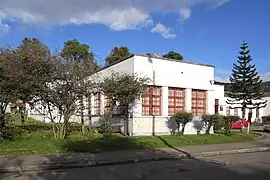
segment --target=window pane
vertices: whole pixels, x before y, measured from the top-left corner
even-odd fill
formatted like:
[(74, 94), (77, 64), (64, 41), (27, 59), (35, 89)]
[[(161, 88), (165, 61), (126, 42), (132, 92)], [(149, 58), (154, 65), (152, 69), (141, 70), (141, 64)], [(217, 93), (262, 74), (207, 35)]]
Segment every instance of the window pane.
[(169, 88), (169, 96), (174, 96), (174, 89), (173, 88)]

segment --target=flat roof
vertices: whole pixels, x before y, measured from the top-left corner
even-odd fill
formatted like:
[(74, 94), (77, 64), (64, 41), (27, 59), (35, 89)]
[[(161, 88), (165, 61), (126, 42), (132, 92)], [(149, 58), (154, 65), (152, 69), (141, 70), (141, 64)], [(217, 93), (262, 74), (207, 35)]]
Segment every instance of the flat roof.
[(211, 67), (215, 67), (212, 65), (204, 64), (188, 61), (183, 61), (167, 58), (165, 58), (161, 56), (150, 55), (138, 54), (131, 54), (131, 55), (121, 59), (109, 65), (103, 67), (96, 72), (98, 72), (103, 70), (114, 65), (129, 59), (135, 56), (147, 57), (164, 60), (177, 62), (182, 63), (197, 65)]

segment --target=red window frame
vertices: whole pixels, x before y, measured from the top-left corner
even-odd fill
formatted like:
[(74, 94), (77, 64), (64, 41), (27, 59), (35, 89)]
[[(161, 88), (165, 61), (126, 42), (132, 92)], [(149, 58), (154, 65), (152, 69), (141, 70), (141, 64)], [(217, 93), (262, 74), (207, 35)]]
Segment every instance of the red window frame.
[(112, 99), (110, 95), (104, 95), (104, 104), (105, 110), (109, 110), (112, 106)]
[[(161, 114), (161, 109), (162, 103), (161, 105), (162, 93), (162, 88), (159, 86), (149, 86), (147, 90), (143, 95), (142, 98), (142, 115), (149, 116), (160, 116)], [(156, 90), (157, 94), (154, 93)]]
[[(186, 89), (182, 88), (169, 87), (168, 90), (168, 114), (169, 116), (173, 115), (178, 112), (182, 112), (185, 111), (185, 90)], [(178, 94), (179, 90), (181, 92), (180, 95)], [(182, 105), (178, 105), (179, 101), (181, 104)], [(172, 105), (171, 103), (172, 101)]]
[(219, 112), (219, 99), (215, 99), (215, 114), (218, 114)]
[[(206, 112), (206, 90), (199, 90), (193, 89), (192, 92), (192, 113), (196, 116), (200, 116), (205, 114)], [(201, 102), (203, 103), (203, 106), (199, 106), (200, 101)], [(202, 95), (204, 96), (201, 96)]]
[(101, 99), (101, 95), (98, 91), (98, 93), (95, 93), (94, 96), (94, 111), (93, 115), (100, 115), (100, 111)]

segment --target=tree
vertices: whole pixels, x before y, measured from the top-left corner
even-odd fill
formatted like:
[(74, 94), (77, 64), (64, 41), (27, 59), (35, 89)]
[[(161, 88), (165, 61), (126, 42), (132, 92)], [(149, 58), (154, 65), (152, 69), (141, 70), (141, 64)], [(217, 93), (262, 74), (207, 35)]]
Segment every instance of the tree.
[(181, 134), (184, 134), (184, 130), (187, 123), (192, 121), (193, 117), (193, 114), (188, 112), (178, 112), (170, 118), (174, 119), (177, 125), (178, 133), (180, 129), (180, 124), (182, 124)]
[(16, 50), (15, 56), (11, 63), (12, 63), (10, 67), (12, 67), (13, 71), (16, 71), (17, 77), (16, 82), (18, 86), (17, 88), (20, 89), (20, 100), (24, 101), (24, 102), (33, 100), (34, 97), (38, 95), (41, 91), (44, 84), (50, 79), (51, 71), (53, 71), (53, 66), (51, 62), (51, 55), (48, 47), (44, 44), (38, 39), (34, 38), (25, 38)]
[(81, 79), (77, 76), (79, 70), (77, 64), (73, 62), (64, 60), (65, 59), (59, 60), (61, 59), (55, 59), (54, 62), (55, 71), (51, 77), (51, 81), (45, 84), (46, 86), (40, 95), (40, 99), (36, 102), (41, 104), (43, 107), (47, 107), (49, 112), (54, 111), (53, 114), (57, 114), (57, 117), (51, 120), (53, 124), (55, 132), (54, 133), (56, 139), (65, 139), (67, 136), (67, 130), (71, 117), (76, 114), (77, 107), (77, 103), (81, 98)]
[(0, 50), (0, 140), (4, 138), (3, 130), (4, 130), (5, 125), (5, 121), (6, 109), (9, 103), (18, 100), (18, 88), (16, 88), (16, 83), (13, 82), (16, 80), (16, 76), (14, 76), (14, 72), (10, 67), (10, 63), (14, 57), (14, 50), (10, 48), (3, 48), (1, 49)]
[(106, 64), (109, 65), (117, 61), (132, 55), (129, 50), (128, 47), (122, 46), (120, 47), (115, 47), (111, 50), (110, 54), (106, 57)]
[[(1, 78), (0, 86), (1, 90), (1, 95), (0, 99), (1, 103), (1, 114), (0, 131), (2, 131), (4, 124), (5, 114), (6, 108), (9, 103), (13, 103), (19, 100), (23, 101), (23, 103), (32, 101), (36, 97), (42, 92), (42, 87), (46, 84), (48, 75), (50, 75), (50, 70), (53, 69), (49, 66), (50, 64), (50, 53), (48, 49), (42, 42), (35, 38), (31, 39), (25, 38), (20, 45), (16, 48), (12, 48), (10, 47), (1, 49), (1, 60), (0, 64)], [(24, 116), (22, 113), (22, 121), (23, 123)]]
[[(232, 105), (236, 105), (232, 108), (242, 108), (242, 128), (243, 126), (243, 122), (245, 118), (246, 110), (247, 108), (252, 109), (265, 107), (267, 101), (263, 101), (261, 100), (263, 96), (264, 92), (262, 82), (254, 64), (251, 63), (252, 59), (250, 52), (248, 48), (248, 43), (244, 41), (241, 46), (237, 62), (233, 64), (232, 73), (230, 77), (230, 90), (228, 93), (228, 97), (231, 98), (227, 100), (227, 104)], [(248, 130), (249, 132), (249, 127)]]
[(113, 110), (117, 106), (123, 108), (124, 114), (124, 126), (125, 134), (127, 135), (129, 134), (128, 129), (129, 112), (132, 108), (136, 102), (136, 100), (140, 99), (141, 95), (145, 92), (147, 88), (147, 84), (149, 81), (149, 79), (144, 77), (139, 77), (139, 76), (135, 74), (117, 73), (112, 73), (111, 76), (104, 78), (100, 85), (101, 91), (102, 92), (106, 95), (107, 95), (111, 98), (112, 104), (111, 110)]
[(166, 54), (162, 56), (165, 58), (166, 58), (178, 60), (182, 61), (183, 60), (183, 56), (179, 53), (172, 51), (171, 51)]
[[(88, 87), (84, 88), (82, 87), (87, 85), (86, 84), (85, 78), (89, 77), (94, 72), (99, 69), (99, 67), (96, 62), (94, 58), (94, 54), (93, 53), (89, 51), (89, 46), (86, 44), (81, 44), (79, 41), (75, 40), (69, 40), (64, 43), (64, 48), (62, 49), (61, 56), (67, 61), (73, 62), (75, 67), (76, 65), (77, 67), (77, 71), (76, 76), (80, 82), (81, 92), (79, 92), (81, 97), (80, 100), (80, 108), (79, 108), (81, 119), (82, 128), (85, 128), (84, 127), (84, 96), (88, 99), (92, 98), (91, 97), (91, 91), (89, 94), (89, 90), (91, 85), (87, 83)], [(88, 104), (88, 116), (89, 120), (90, 136), (91, 134), (91, 113), (91, 102), (89, 99)]]

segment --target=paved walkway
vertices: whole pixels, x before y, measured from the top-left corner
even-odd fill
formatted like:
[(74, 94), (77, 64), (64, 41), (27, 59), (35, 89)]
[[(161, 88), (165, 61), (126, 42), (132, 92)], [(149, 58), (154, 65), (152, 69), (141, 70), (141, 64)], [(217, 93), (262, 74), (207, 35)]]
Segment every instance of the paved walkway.
[(263, 138), (260, 138), (254, 141), (242, 143), (219, 144), (211, 145), (197, 145), (182, 147), (174, 148), (176, 147), (171, 147), (155, 149), (133, 150), (121, 151), (117, 151), (97, 153), (68, 153), (62, 154), (42, 155), (24, 156), (14, 157), (10, 158), (0, 157), (0, 170), (5, 168), (14, 166), (18, 167), (29, 166), (41, 166), (61, 164), (89, 163), (94, 162), (104, 163), (108, 162), (131, 159), (140, 159), (152, 157), (167, 157), (170, 155), (185, 155), (214, 151), (219, 151), (239, 149), (243, 149), (263, 147), (270, 147), (270, 134), (265, 133)]

